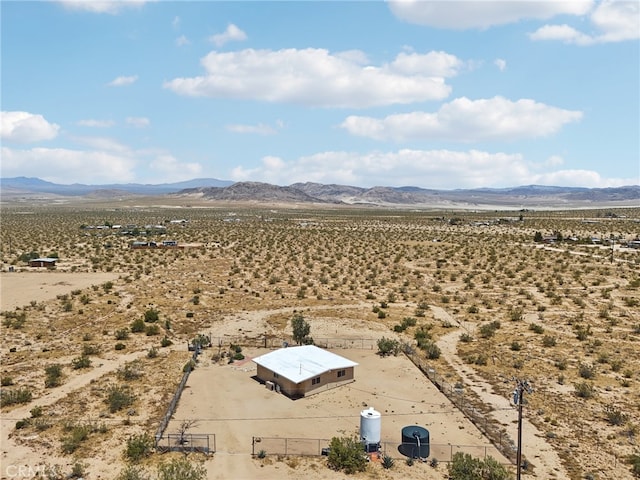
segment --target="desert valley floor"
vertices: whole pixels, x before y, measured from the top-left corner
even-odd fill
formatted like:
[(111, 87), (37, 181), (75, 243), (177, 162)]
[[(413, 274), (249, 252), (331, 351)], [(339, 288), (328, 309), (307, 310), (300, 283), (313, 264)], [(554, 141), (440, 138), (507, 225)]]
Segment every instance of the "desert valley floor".
[[(523, 425), (523, 479), (633, 479), (634, 459), (640, 455), (640, 249), (630, 248), (640, 234), (640, 208), (532, 212), (420, 212), (405, 210), (219, 204), (199, 205), (118, 205), (2, 207), (0, 280), (2, 396), (1, 478), (34, 478), (36, 473), (59, 471), (61, 478), (80, 470), (87, 479), (117, 479), (129, 467), (153, 473), (159, 464), (184, 454), (154, 452), (135, 462), (127, 452), (128, 439), (155, 435), (194, 352), (187, 346), (203, 336), (212, 341), (199, 355), (163, 436), (188, 428), (190, 434), (207, 434), (211, 454), (189, 453), (187, 459), (206, 468), (208, 479), (345, 478), (344, 474), (327, 468), (326, 457), (316, 453), (334, 437), (357, 435), (361, 410), (372, 406), (382, 414), (382, 447), (396, 461), (389, 470), (375, 460), (349, 479), (447, 478), (447, 463), (457, 450), (479, 457), (491, 456), (514, 472), (517, 412), (511, 399), (517, 380), (527, 380), (534, 390), (526, 395)], [(268, 389), (256, 379), (255, 357), (294, 342), (291, 321), (296, 314), (305, 318), (315, 344), (356, 362), (355, 381), (295, 400)], [(404, 425), (421, 425), (430, 432), (431, 452), (427, 462), (407, 462), (397, 448)], [(379, 355), (380, 340), (397, 342), (397, 354)], [(33, 258), (55, 259), (55, 269), (28, 266)]]

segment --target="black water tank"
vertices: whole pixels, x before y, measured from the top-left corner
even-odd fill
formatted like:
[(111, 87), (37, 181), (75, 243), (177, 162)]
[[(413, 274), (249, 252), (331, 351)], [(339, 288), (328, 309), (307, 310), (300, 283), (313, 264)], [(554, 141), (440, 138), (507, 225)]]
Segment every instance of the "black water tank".
[(402, 443), (399, 447), (398, 450), (404, 455), (411, 458), (425, 458), (429, 456), (430, 450), (430, 444), (429, 431), (422, 427), (415, 425), (405, 426), (402, 430)]

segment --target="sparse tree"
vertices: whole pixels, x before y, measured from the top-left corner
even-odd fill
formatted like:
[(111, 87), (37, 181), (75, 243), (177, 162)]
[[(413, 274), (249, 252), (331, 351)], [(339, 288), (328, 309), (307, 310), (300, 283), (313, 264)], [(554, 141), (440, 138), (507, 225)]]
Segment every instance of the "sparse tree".
[(297, 313), (292, 317), (291, 322), (293, 333), (293, 337), (294, 341), (298, 344), (308, 344), (312, 343), (309, 336), (310, 332), (310, 327), (309, 323), (305, 320), (302, 314)]

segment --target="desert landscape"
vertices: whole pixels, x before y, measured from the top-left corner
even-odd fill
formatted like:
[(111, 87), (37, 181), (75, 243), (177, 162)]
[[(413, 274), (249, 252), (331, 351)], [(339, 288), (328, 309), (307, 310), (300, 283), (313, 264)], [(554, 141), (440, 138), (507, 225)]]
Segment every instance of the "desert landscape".
[[(176, 197), (131, 197), (119, 200), (15, 202), (2, 205), (1, 254), (2, 478), (139, 478), (186, 453), (161, 451), (168, 434), (208, 435), (209, 453), (187, 452), (188, 461), (205, 469), (208, 479), (345, 478), (345, 474), (331, 469), (319, 451), (335, 437), (358, 435), (360, 411), (370, 406), (381, 412), (383, 452), (395, 460), (390, 468), (375, 460), (349, 478), (448, 478), (447, 465), (455, 451), (495, 458), (514, 474), (518, 413), (512, 397), (518, 381), (528, 381), (522, 433), (523, 479), (631, 479), (640, 472), (640, 353), (640, 249), (632, 248), (640, 235), (640, 208), (603, 206), (577, 210), (465, 210), (390, 208), (316, 204), (233, 202)], [(354, 382), (295, 400), (269, 390), (255, 379), (256, 367), (251, 358), (293, 342), (292, 316), (303, 315), (315, 344), (357, 362)], [(404, 425), (420, 425), (430, 430), (431, 453), (426, 461), (409, 461), (397, 449)], [(166, 429), (158, 440), (158, 429), (187, 370), (191, 371)], [(56, 259), (54, 268), (28, 266), (34, 258)], [(380, 355), (380, 340), (395, 342), (396, 354)], [(212, 342), (195, 357), (190, 345), (204, 337)]]

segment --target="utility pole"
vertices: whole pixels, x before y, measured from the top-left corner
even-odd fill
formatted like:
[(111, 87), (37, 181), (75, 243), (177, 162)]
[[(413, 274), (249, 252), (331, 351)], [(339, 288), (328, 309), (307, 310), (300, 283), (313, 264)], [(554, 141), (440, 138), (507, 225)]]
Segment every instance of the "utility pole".
[(522, 418), (524, 399), (524, 393), (526, 392), (530, 394), (534, 391), (526, 380), (516, 379), (516, 388), (513, 393), (513, 402), (518, 408), (518, 427), (517, 450), (517, 480), (521, 480), (522, 460)]

